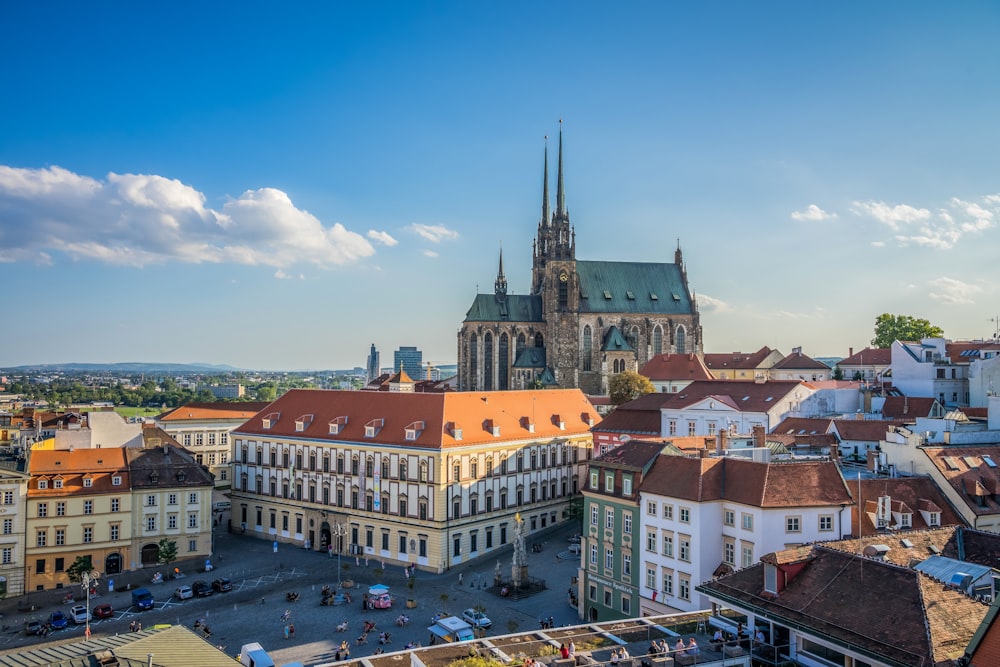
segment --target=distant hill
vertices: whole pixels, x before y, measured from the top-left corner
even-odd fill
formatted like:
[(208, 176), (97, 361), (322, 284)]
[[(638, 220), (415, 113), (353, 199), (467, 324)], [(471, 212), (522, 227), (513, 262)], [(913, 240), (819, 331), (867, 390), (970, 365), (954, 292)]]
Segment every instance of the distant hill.
[(165, 372), (181, 374), (186, 373), (222, 373), (246, 370), (227, 365), (200, 363), (185, 364), (161, 362), (124, 362), (103, 364), (99, 363), (61, 363), (30, 365), (11, 367), (4, 370), (27, 372), (31, 371), (40, 372), (52, 371), (75, 372), (106, 372), (129, 373), (146, 373)]

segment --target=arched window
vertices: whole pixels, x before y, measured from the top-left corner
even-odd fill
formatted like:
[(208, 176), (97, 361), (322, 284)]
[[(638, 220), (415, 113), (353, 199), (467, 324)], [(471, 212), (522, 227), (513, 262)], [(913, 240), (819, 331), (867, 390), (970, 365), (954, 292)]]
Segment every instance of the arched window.
[(469, 345), (469, 387), (474, 390), (479, 387), (477, 379), (478, 373), (478, 343), (476, 334), (470, 334)]
[(679, 354), (686, 354), (686, 331), (684, 325), (678, 325), (675, 334), (676, 352)]
[(537, 332), (534, 337), (534, 347), (540, 348), (544, 346), (544, 340), (543, 336), (541, 332)]
[(248, 484), (248, 474), (244, 471), (241, 475), (241, 487), (243, 491), (249, 491)]
[(383, 456), (381, 462), (381, 475), (382, 479), (388, 479), (390, 472), (390, 460), (388, 456)]
[(590, 372), (592, 369), (592, 331), (590, 325), (585, 325), (583, 332), (582, 346), (583, 366), (583, 372)]
[(498, 354), (499, 359), (498, 372), (498, 389), (502, 391), (509, 388), (508, 384), (510, 363), (509, 354), (509, 335), (505, 332), (500, 335)]
[(357, 454), (352, 456), (352, 464), (351, 475), (359, 475), (359, 458)]
[(369, 455), (366, 459), (365, 472), (365, 477), (374, 477), (374, 460), (373, 456)]
[(428, 473), (429, 469), (427, 461), (421, 461), (419, 464), (419, 481), (425, 483), (429, 481), (429, 475)]
[(315, 482), (310, 482), (308, 488), (309, 502), (315, 503), (317, 495), (316, 492), (316, 486)]
[(492, 456), (487, 456), (485, 460), (485, 467), (484, 472), (485, 476), (494, 476), (498, 473), (494, 469), (493, 464), (493, 460)]
[(526, 347), (526, 341), (524, 333), (520, 333), (517, 337), (515, 347), (515, 361)]
[(483, 390), (490, 391), (494, 390), (493, 383), (493, 338), (491, 333), (487, 332), (483, 338)]
[(638, 326), (633, 325), (629, 330), (627, 339), (629, 344), (633, 351), (638, 351), (639, 343), (639, 330)]
[(388, 492), (382, 492), (380, 498), (380, 512), (384, 514), (388, 514), (389, 510), (389, 504), (390, 500)]
[(656, 325), (653, 331), (653, 354), (658, 355), (663, 353), (663, 331), (660, 325)]
[(341, 453), (337, 454), (336, 471), (339, 474), (344, 474), (345, 470), (344, 461), (345, 463), (344, 455)]
[(408, 467), (406, 459), (400, 459), (398, 466), (398, 478), (401, 480), (406, 480), (407, 478)]

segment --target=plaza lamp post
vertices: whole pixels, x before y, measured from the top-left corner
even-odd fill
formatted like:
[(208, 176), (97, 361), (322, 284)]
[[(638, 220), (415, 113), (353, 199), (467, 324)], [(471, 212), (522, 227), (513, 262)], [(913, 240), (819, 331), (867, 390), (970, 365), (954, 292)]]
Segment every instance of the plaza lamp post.
[(81, 578), (81, 584), (84, 586), (86, 594), (86, 617), (85, 636), (88, 641), (91, 635), (90, 624), (91, 617), (90, 608), (90, 599), (92, 586), (96, 586), (100, 576), (99, 571), (90, 571), (83, 574)]
[(335, 521), (331, 528), (331, 540), (336, 540), (338, 563), (337, 561), (338, 584), (338, 588), (342, 587), (342, 570), (341, 566), (342, 540), (348, 533), (348, 525), (341, 521)]

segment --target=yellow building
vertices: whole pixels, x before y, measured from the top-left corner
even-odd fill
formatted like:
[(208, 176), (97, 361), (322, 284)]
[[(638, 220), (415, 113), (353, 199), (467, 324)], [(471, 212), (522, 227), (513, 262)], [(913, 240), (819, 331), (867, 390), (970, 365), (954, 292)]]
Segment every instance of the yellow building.
[(25, 564), (25, 522), (27, 489), (30, 475), (6, 469), (0, 469), (0, 598), (10, 595), (19, 595), (27, 591), (24, 586)]
[(521, 512), (526, 535), (569, 519), (571, 499), (579, 493), (582, 467), (593, 449), (590, 429), (600, 418), (581, 390), (436, 393), (291, 390), (234, 431), (232, 527), (263, 538), (318, 550), (333, 548), (341, 553), (397, 563), (412, 563), (423, 569), (441, 572), (456, 564), (487, 555), (512, 541), (514, 513)]
[(132, 493), (132, 549), (133, 559), (132, 568), (156, 566), (160, 558), (159, 540), (166, 538), (176, 543), (178, 560), (209, 557), (212, 552), (212, 491), (214, 487), (212, 476), (205, 467), (196, 462), (193, 454), (183, 448), (163, 430), (157, 427), (145, 427), (143, 431), (143, 447), (124, 449), (129, 469)]
[(131, 518), (132, 502), (128, 469), (123, 448), (56, 450), (32, 451), (29, 461), (30, 478), (26, 508), (25, 591), (31, 591), (64, 586), (70, 583), (65, 571), (80, 556), (90, 556), (93, 567), (109, 576), (126, 570), (132, 558), (131, 543)]

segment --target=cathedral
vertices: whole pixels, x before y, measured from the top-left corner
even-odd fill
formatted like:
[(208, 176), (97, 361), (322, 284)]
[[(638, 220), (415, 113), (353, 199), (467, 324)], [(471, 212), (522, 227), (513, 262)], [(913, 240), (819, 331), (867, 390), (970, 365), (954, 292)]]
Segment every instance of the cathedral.
[(654, 355), (665, 353), (702, 353), (702, 335), (697, 304), (690, 291), (680, 246), (675, 250), (673, 263), (653, 263), (577, 260), (575, 234), (565, 202), (562, 135), (560, 128), (555, 210), (550, 213), (547, 146), (544, 157), (541, 215), (534, 244), (530, 294), (509, 294), (501, 250), (494, 293), (476, 295), (458, 333), (458, 388), (467, 392), (548, 387), (578, 388), (590, 395), (606, 395), (610, 378), (624, 370), (638, 370)]

